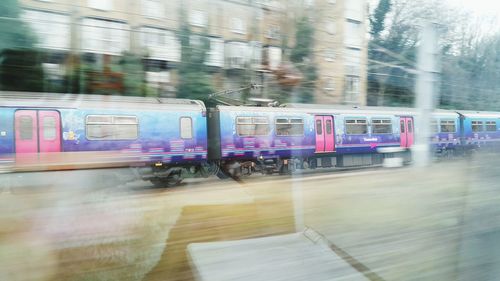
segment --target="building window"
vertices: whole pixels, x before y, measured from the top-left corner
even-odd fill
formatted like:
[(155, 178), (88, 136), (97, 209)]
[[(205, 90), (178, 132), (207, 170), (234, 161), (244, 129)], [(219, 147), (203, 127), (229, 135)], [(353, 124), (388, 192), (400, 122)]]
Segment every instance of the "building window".
[(346, 134), (351, 135), (366, 134), (368, 133), (368, 129), (367, 120), (365, 119), (346, 119), (345, 122), (345, 126)]
[(350, 19), (358, 21), (362, 21), (364, 17), (364, 10), (365, 0), (349, 0), (344, 2), (345, 4), (345, 18)]
[(251, 60), (250, 62), (253, 67), (257, 67), (260, 68), (262, 63), (262, 43), (257, 41), (251, 41), (250, 43), (249, 41), (249, 46), (251, 53)]
[(123, 51), (127, 51), (129, 48), (129, 43), (130, 33), (128, 25), (120, 22), (89, 18), (85, 18), (82, 22), (82, 48), (84, 52), (97, 53), (116, 55), (121, 55)]
[(496, 132), (497, 130), (497, 126), (496, 121), (486, 121), (486, 131), (491, 132)]
[(113, 1), (114, 0), (89, 0), (87, 1), (89, 7), (94, 9), (106, 11), (110, 11), (112, 9)]
[(372, 123), (371, 125), (373, 134), (392, 134), (392, 123), (390, 119), (372, 119)]
[(266, 51), (267, 56), (266, 56), (268, 67), (269, 69), (274, 70), (278, 69), (279, 65), (280, 66), (282, 59), (282, 52), (281, 48), (272, 46), (268, 46), (270, 47), (267, 47), (267, 53)]
[(244, 21), (242, 19), (238, 18), (232, 18), (231, 21), (231, 31), (238, 34), (246, 34), (246, 25)]
[(332, 35), (336, 33), (336, 26), (334, 22), (332, 21), (327, 21), (326, 24), (326, 29), (327, 33)]
[(361, 54), (362, 56), (361, 50), (358, 49), (348, 48), (344, 50), (344, 59), (345, 71), (346, 75), (356, 76), (360, 76), (361, 70)]
[(334, 91), (335, 89), (335, 83), (334, 79), (330, 77), (331, 78), (327, 78), (325, 79), (325, 83), (324, 90), (327, 91)]
[(456, 128), (455, 121), (451, 120), (441, 120), (440, 125), (440, 131), (443, 133), (452, 133), (456, 132)]
[(163, 14), (163, 9), (162, 4), (160, 0), (142, 0), (142, 7), (143, 15), (150, 18), (161, 18)]
[(140, 39), (140, 43), (141, 47), (147, 49), (148, 54), (148, 58), (156, 60), (173, 61), (180, 62), (181, 52), (181, 47), (177, 37), (174, 32), (157, 28), (147, 27), (139, 27)]
[(304, 0), (304, 3), (306, 7), (313, 7), (315, 5), (315, 1), (313, 0)]
[(329, 48), (324, 51), (324, 56), (325, 60), (329, 62), (333, 62), (335, 59), (335, 53), (334, 49), (330, 48)]
[(69, 50), (70, 46), (70, 17), (66, 15), (54, 13), (31, 10), (25, 10), (21, 17), (29, 25), (37, 36), (37, 47), (48, 49)]
[(299, 118), (278, 118), (275, 120), (276, 134), (278, 136), (300, 136), (304, 135), (304, 124), (303, 119)]
[(215, 38), (211, 37), (212, 38), (209, 38), (210, 47), (207, 53), (207, 57), (205, 63), (206, 65), (210, 66), (219, 67), (223, 67), (224, 65), (224, 43), (223, 39), (219, 38)]
[(146, 74), (146, 80), (149, 86), (156, 89), (160, 89), (170, 83), (170, 73), (167, 71), (147, 71)]
[(249, 59), (249, 47), (247, 43), (239, 42), (228, 42), (226, 46), (227, 49), (226, 54), (226, 61), (228, 68), (236, 68), (234, 69), (244, 68)]
[(347, 20), (346, 22), (345, 29), (346, 27), (345, 33), (345, 37), (344, 41), (346, 46), (357, 48), (361, 48), (364, 36), (364, 35), (362, 31), (362, 27), (361, 22), (352, 20)]
[(88, 140), (133, 140), (137, 139), (139, 126), (138, 120), (136, 116), (112, 115), (88, 115), (86, 118), (86, 136)]
[(268, 135), (270, 130), (268, 117), (237, 117), (236, 124), (237, 128), (237, 132), (239, 136), (261, 136)]
[(484, 129), (483, 122), (481, 121), (472, 121), (472, 132), (480, 132), (484, 131)]
[(271, 39), (279, 40), (281, 37), (280, 27), (276, 25), (272, 25), (274, 26), (270, 26), (267, 32), (266, 38)]
[(351, 76), (346, 76), (345, 81), (345, 100), (348, 102), (356, 102), (359, 94), (360, 94), (360, 79), (359, 77)]
[(180, 120), (180, 135), (182, 139), (192, 139), (193, 137), (192, 119), (189, 117), (181, 117)]
[(191, 25), (201, 27), (205, 27), (207, 24), (207, 16), (206, 12), (198, 10), (192, 10), (189, 17), (189, 21)]

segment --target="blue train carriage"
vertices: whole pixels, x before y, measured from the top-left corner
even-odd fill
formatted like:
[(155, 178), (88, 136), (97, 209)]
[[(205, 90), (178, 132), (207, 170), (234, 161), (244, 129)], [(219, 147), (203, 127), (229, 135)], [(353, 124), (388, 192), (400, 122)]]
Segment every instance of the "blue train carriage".
[(209, 139), (217, 141), (209, 143), (209, 154), (212, 161), (218, 161), (223, 172), (235, 175), (242, 173), (248, 174), (254, 171), (286, 173), (296, 168), (309, 168), (338, 166), (343, 167), (369, 165), (381, 163), (384, 156), (376, 152), (383, 147), (403, 147), (403, 154), (408, 154), (407, 150), (413, 144), (414, 134), (414, 114), (407, 109), (354, 108), (350, 107), (295, 104), (286, 104), (279, 108), (219, 106), (209, 113)]
[(207, 159), (206, 120), (206, 110), (202, 102), (192, 100), (147, 98), (137, 97), (43, 94), (9, 93), (0, 93), (0, 139), (0, 158), (10, 161), (12, 170), (42, 169), (40, 170), (94, 168), (131, 166), (140, 168), (141, 175), (157, 184), (172, 184), (180, 181), (184, 170), (196, 171)]
[(467, 149), (498, 150), (500, 143), (500, 134), (499, 129), (500, 113), (494, 112), (461, 111), (460, 110), (461, 119), (463, 123), (463, 144)]
[(437, 156), (447, 156), (455, 154), (462, 151), (464, 147), (463, 136), (463, 119), (459, 113), (449, 110), (440, 110), (438, 109), (433, 112), (430, 122), (431, 144)]
[(275, 172), (286, 173), (302, 163), (297, 159), (306, 159), (315, 153), (314, 122), (308, 114), (284, 108), (265, 107), (218, 106), (209, 110), (209, 154), (210, 162), (221, 169), (217, 175), (222, 178), (228, 175), (239, 176), (257, 171), (269, 174)]
[[(334, 164), (338, 167), (343, 167), (364, 166), (378, 164), (382, 163), (384, 157), (391, 156), (398, 154), (409, 162), (410, 158), (409, 150), (414, 143), (415, 129), (415, 113), (412, 109), (404, 108), (391, 108), (347, 106), (290, 104), (285, 106), (289, 108), (305, 111), (314, 116), (317, 127), (316, 132), (320, 132), (320, 121), (317, 116), (330, 116), (334, 119), (335, 135), (331, 136), (324, 135), (326, 139), (333, 137), (334, 147), (327, 152), (333, 152), (333, 157), (328, 160), (324, 160), (332, 155), (322, 155), (318, 149), (316, 152), (316, 166), (327, 166), (330, 162)], [(396, 148), (395, 152), (384, 154), (378, 152), (385, 148)], [(321, 139), (319, 134), (316, 139)]]

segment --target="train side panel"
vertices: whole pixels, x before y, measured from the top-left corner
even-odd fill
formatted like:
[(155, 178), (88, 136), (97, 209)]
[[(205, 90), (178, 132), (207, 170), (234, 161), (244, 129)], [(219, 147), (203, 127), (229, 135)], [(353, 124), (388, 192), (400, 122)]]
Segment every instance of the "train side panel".
[[(264, 158), (289, 158), (293, 156), (299, 157), (307, 157), (313, 155), (315, 146), (314, 120), (310, 115), (301, 113), (295, 113), (288, 111), (279, 110), (275, 112), (265, 111), (261, 112), (255, 111), (247, 112), (243, 111), (225, 110), (223, 109), (219, 111), (219, 119), (221, 159), (254, 159), (259, 157)], [(284, 128), (288, 126), (302, 129), (287, 133)], [(277, 130), (276, 122), (283, 122), (280, 126), (284, 130)], [(293, 124), (285, 122), (297, 122)], [(249, 132), (253, 130), (254, 134)], [(299, 130), (303, 132), (298, 133)]]
[(0, 107), (0, 165), (12, 164), (14, 160), (14, 153), (15, 149), (14, 144), (14, 111), (12, 108)]
[[(346, 114), (336, 115), (335, 116), (337, 150), (337, 155), (346, 154), (371, 153), (376, 153), (378, 148), (383, 147), (396, 147), (400, 146), (400, 138), (399, 117), (392, 115), (361, 115), (359, 113), (356, 115)], [(366, 132), (362, 133), (350, 134), (346, 129), (347, 122), (350, 121), (352, 122), (360, 120), (366, 121)], [(382, 133), (374, 132), (372, 125), (373, 125), (374, 120), (390, 121), (390, 131)]]
[[(82, 110), (62, 110), (63, 133), (63, 150), (67, 152), (97, 151), (109, 151), (120, 152), (122, 157), (129, 157), (131, 162), (142, 162), (181, 163), (205, 160), (207, 155), (206, 126), (205, 118), (200, 111), (157, 111), (103, 110), (94, 109)], [(127, 139), (100, 139), (88, 135), (89, 125), (88, 121), (90, 116), (106, 117), (110, 116), (123, 117), (137, 117), (138, 135)]]

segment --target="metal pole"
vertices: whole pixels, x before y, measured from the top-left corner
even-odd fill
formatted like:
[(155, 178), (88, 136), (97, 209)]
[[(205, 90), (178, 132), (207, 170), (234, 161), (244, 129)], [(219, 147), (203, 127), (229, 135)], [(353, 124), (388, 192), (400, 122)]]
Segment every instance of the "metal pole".
[(421, 37), (421, 43), (418, 52), (418, 57), (417, 68), (418, 70), (416, 86), (416, 106), (418, 111), (416, 131), (416, 139), (414, 147), (414, 164), (418, 167), (423, 167), (429, 165), (431, 159), (429, 141), (431, 136), (430, 127), (430, 120), (434, 109), (439, 87), (437, 81), (438, 75), (440, 71), (437, 63), (439, 54), (437, 41), (438, 39), (436, 24), (427, 22), (422, 26)]

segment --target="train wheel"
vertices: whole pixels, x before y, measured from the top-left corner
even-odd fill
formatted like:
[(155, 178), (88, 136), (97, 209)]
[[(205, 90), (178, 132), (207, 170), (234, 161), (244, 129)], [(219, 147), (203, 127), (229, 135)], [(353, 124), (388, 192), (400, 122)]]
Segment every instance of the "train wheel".
[(200, 172), (201, 176), (206, 178), (207, 177), (214, 175), (217, 175), (220, 171), (220, 167), (218, 162), (207, 162), (209, 163), (202, 164), (200, 167)]
[(221, 169), (219, 169), (216, 174), (216, 176), (220, 179), (224, 180), (229, 178), (229, 176)]
[(153, 179), (150, 180), (152, 184), (153, 184), (155, 188), (163, 188), (172, 187), (178, 185), (183, 179), (180, 171), (176, 172), (174, 172), (170, 173), (167, 177), (157, 177)]

